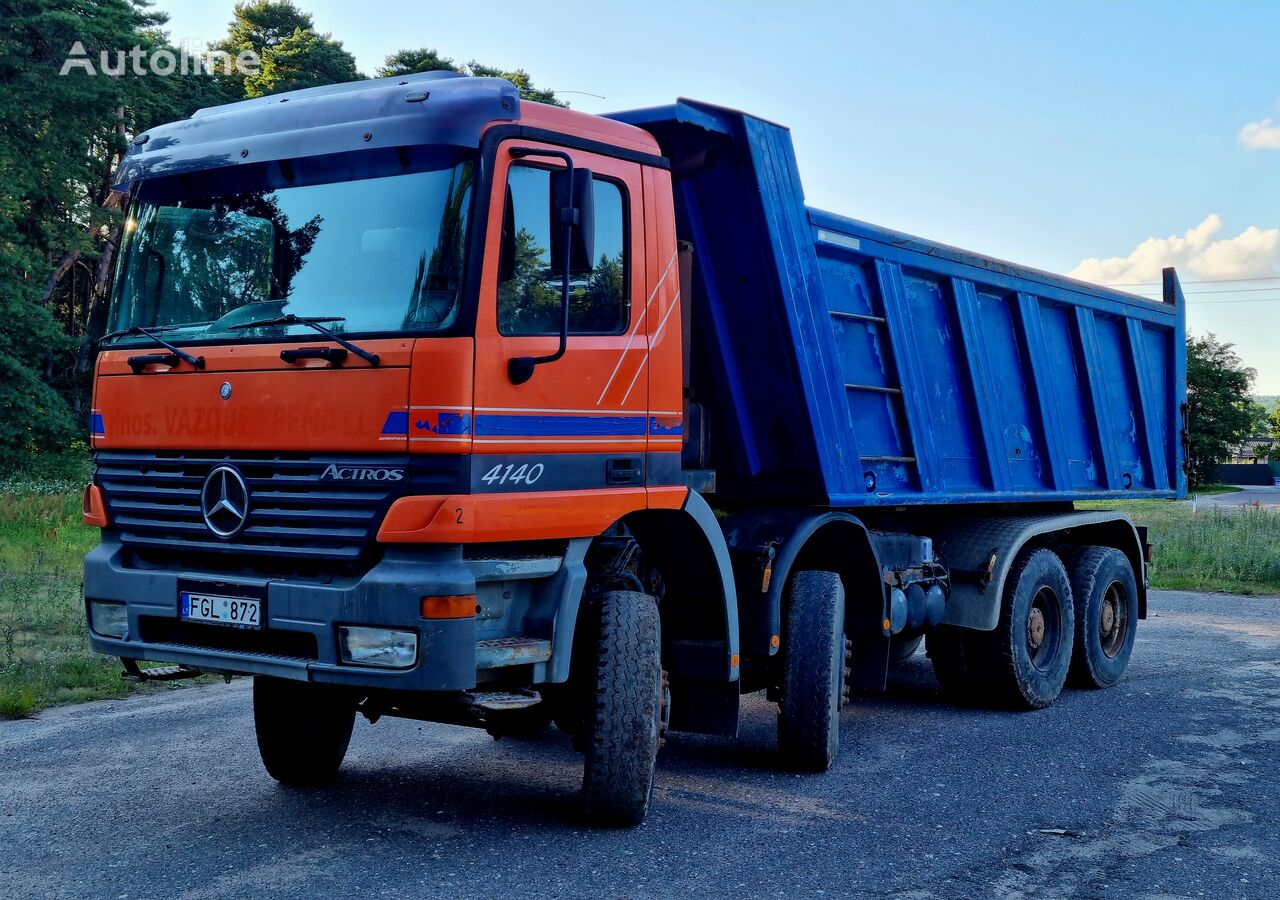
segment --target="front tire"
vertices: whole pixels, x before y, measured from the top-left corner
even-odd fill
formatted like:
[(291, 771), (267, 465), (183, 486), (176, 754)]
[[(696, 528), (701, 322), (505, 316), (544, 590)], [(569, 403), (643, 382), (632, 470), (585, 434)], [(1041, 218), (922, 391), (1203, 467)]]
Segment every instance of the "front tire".
[(253, 687), (253, 705), (256, 736), (262, 761), (269, 775), (282, 784), (300, 787), (322, 786), (334, 782), (348, 748), (356, 714), (355, 701), (347, 694), (332, 687), (257, 675)]
[(839, 751), (839, 714), (844, 698), (847, 645), (844, 634), (845, 592), (839, 574), (827, 571), (803, 571), (795, 574), (788, 589), (788, 614), (781, 659), (782, 677), (778, 723), (778, 744), (781, 755), (789, 766), (803, 771), (822, 772), (830, 768)]
[(585, 623), (592, 629), (594, 656), (590, 703), (583, 724), (585, 757), (583, 783), (584, 812), (589, 824), (600, 827), (637, 825), (644, 820), (650, 802), (661, 735), (663, 691), (660, 618), (656, 601), (650, 595), (629, 591), (609, 591), (588, 611)]
[(1075, 607), (1075, 643), (1069, 680), (1074, 687), (1107, 688), (1117, 684), (1126, 670), (1133, 650), (1138, 614), (1138, 592), (1135, 575), (1127, 557), (1120, 551), (1110, 547), (1093, 546), (1083, 548), (1070, 559), (1072, 588)]
[(1038, 709), (1051, 705), (1063, 688), (1070, 666), (1074, 641), (1074, 605), (1069, 577), (1061, 559), (1052, 551), (1043, 548), (1024, 550), (1016, 559), (1006, 582), (997, 628), (991, 632), (974, 632), (965, 638), (973, 652), (967, 661), (982, 672), (984, 685), (999, 702), (1015, 708)]

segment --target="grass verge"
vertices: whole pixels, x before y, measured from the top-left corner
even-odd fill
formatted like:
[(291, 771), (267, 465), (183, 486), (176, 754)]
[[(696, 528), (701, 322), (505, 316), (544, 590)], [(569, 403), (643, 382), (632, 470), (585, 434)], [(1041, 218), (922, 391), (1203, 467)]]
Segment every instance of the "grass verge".
[(1121, 503), (1098, 502), (1077, 504), (1083, 508), (1118, 509), (1129, 513), (1136, 523), (1149, 528), (1149, 539), (1154, 548), (1154, 561), (1150, 571), (1153, 588), (1215, 591), (1247, 594), (1280, 594), (1280, 513), (1271, 509), (1246, 507), (1233, 511), (1211, 508), (1194, 511), (1186, 504), (1169, 501), (1130, 501)]
[(1242, 488), (1238, 486), (1223, 484), (1206, 484), (1193, 489), (1191, 493), (1206, 496), (1217, 495), (1240, 492)]
[(137, 687), (121, 681), (118, 661), (94, 653), (89, 649), (82, 597), (82, 564), (85, 553), (98, 541), (98, 531), (81, 523), (80, 492), (72, 483), (7, 481), (0, 485), (0, 718), (21, 718), (49, 705), (124, 696)]

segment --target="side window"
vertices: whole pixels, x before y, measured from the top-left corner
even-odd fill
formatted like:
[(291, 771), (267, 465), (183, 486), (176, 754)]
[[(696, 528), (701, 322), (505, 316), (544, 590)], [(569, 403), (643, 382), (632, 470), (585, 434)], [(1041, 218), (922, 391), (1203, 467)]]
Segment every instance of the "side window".
[[(498, 291), (498, 329), (502, 335), (542, 335), (558, 333), (562, 278), (552, 272), (550, 259), (551, 229), (562, 227), (552, 218), (551, 171), (527, 165), (513, 165), (509, 170), (504, 215)], [(626, 277), (627, 263), (624, 189), (618, 184), (596, 177), (593, 184), (595, 211), (595, 260), (592, 272), (571, 272), (570, 334), (616, 334), (624, 332), (631, 316)]]

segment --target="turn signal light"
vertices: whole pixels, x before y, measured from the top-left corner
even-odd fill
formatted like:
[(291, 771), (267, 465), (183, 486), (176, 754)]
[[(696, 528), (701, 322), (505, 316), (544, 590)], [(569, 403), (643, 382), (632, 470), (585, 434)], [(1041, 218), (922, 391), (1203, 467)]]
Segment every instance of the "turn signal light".
[(82, 500), (82, 508), (83, 520), (85, 524), (96, 527), (106, 527), (109, 523), (101, 490), (96, 484), (90, 484), (85, 488)]
[(474, 617), (477, 611), (476, 596), (472, 595), (426, 596), (421, 599), (421, 616), (425, 619), (453, 619)]

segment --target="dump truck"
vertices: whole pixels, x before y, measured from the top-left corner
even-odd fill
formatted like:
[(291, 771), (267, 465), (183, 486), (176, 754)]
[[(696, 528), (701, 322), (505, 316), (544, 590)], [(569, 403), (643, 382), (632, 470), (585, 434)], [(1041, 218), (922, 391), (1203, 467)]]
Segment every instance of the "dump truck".
[(526, 101), (503, 79), (430, 73), (300, 90), (220, 106), (134, 136), (115, 179), (128, 204), (105, 334), (96, 359), (91, 427), (95, 466), (83, 514), (102, 536), (85, 561), (85, 609), (94, 650), (119, 658), (128, 679), (252, 676), (257, 745), (267, 773), (284, 784), (321, 786), (337, 778), (356, 718), (400, 717), (484, 728), (496, 737), (558, 725), (584, 755), (583, 812), (592, 825), (636, 824), (645, 816), (667, 731), (734, 736), (742, 695), (762, 691), (776, 704), (779, 765), (819, 773), (837, 758), (843, 709), (885, 686), (888, 670), (921, 644), (946, 692), (1012, 708), (1046, 708), (1068, 684), (1104, 689), (1123, 678), (1147, 604), (1147, 535), (1123, 514), (1077, 502), (1185, 496), (1185, 301), (1171, 269), (1160, 302), (990, 258), (806, 206), (789, 130), (755, 116), (693, 100), (602, 116)]

